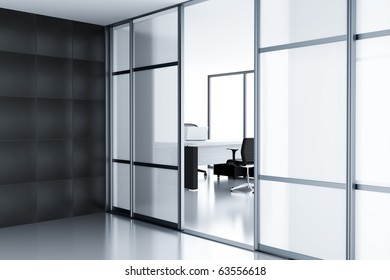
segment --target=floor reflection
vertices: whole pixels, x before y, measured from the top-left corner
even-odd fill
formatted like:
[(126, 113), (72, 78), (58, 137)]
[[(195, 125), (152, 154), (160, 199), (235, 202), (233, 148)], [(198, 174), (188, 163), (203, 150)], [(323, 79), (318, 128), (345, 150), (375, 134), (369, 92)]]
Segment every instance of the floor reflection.
[(196, 237), (170, 229), (126, 218), (105, 213), (91, 215), (6, 228), (0, 229), (0, 259), (23, 259), (27, 260), (32, 259), (48, 260), (55, 259), (63, 260), (72, 259), (77, 260), (88, 259), (92, 260), (107, 259), (119, 260), (132, 259), (142, 259), (149, 260), (158, 259), (162, 260), (189, 259), (197, 259), (201, 260), (208, 259), (279, 259), (265, 254), (249, 251)]
[(246, 181), (243, 179), (229, 179), (225, 176), (221, 176), (219, 180), (213, 174), (213, 170), (209, 168), (208, 172), (209, 176), (205, 179), (201, 176), (199, 176), (197, 191), (185, 191), (185, 228), (195, 231), (225, 239), (253, 246), (254, 238), (254, 195), (247, 189), (240, 189), (230, 193), (230, 188), (241, 184)]

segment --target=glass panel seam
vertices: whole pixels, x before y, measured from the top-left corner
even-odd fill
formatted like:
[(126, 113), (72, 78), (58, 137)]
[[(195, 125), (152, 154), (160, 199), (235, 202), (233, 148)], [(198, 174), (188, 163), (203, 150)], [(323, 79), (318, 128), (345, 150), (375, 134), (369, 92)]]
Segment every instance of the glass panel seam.
[(354, 186), (355, 190), (366, 191), (382, 193), (389, 193), (390, 195), (390, 187), (378, 186), (373, 185), (359, 184), (355, 184)]
[(259, 53), (263, 53), (277, 51), (292, 49), (305, 47), (309, 47), (311, 46), (328, 44), (333, 43), (347, 41), (347, 36), (345, 35), (339, 35), (341, 36), (337, 36), (331, 37), (318, 39), (299, 42), (293, 43), (274, 46), (268, 47), (259, 48)]
[(295, 178), (284, 177), (280, 177), (264, 175), (259, 175), (258, 179), (261, 180), (267, 181), (271, 181), (285, 183), (297, 184), (311, 186), (324, 187), (328, 188), (345, 189), (347, 184), (334, 182), (320, 181), (303, 179)]
[(386, 30), (383, 30), (371, 32), (356, 34), (355, 39), (356, 37), (356, 40), (368, 39), (381, 37), (390, 36), (390, 29)]

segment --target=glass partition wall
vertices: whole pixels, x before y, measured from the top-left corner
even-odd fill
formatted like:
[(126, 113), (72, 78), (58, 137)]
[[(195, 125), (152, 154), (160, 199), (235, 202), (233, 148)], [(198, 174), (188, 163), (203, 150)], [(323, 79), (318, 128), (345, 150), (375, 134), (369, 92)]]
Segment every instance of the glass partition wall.
[(259, 246), (260, 250), (294, 258), (346, 259), (346, 210), (347, 96), (347, 1), (334, 0), (330, 1), (260, 0), (259, 55), (259, 96), (258, 131), (259, 135), (258, 154), (258, 191)]
[[(254, 120), (246, 119), (246, 130), (254, 124), (256, 142), (254, 214), (254, 240), (258, 250), (293, 259), (390, 259), (390, 224), (388, 217), (390, 201), (390, 134), (387, 128), (390, 102), (387, 75), (390, 70), (390, 21), (388, 14), (390, 4), (380, 0), (333, 0), (329, 1), (269, 0), (254, 0), (256, 20), (255, 27), (255, 74), (246, 76), (246, 86), (255, 92), (255, 100), (244, 99), (241, 105), (250, 108), (250, 103), (255, 102)], [(111, 90), (110, 138), (111, 198), (110, 209), (114, 212), (182, 229), (183, 210), (182, 145), (183, 108), (181, 74), (183, 5), (176, 8), (120, 23), (110, 28), (111, 68), (110, 74)], [(201, 98), (195, 94), (196, 88), (191, 86), (195, 93), (186, 101), (193, 104)], [(220, 73), (231, 71), (226, 69), (211, 72)], [(198, 121), (204, 125), (207, 120), (202, 118)]]
[(390, 10), (390, 2), (377, 0), (356, 0), (356, 121), (356, 179), (355, 183), (356, 191), (356, 200), (355, 204), (356, 214), (356, 224), (355, 228), (356, 248), (355, 259), (390, 259), (390, 221), (389, 217), (390, 209), (390, 136), (388, 125), (390, 118), (389, 108), (390, 104), (390, 86), (388, 82), (388, 74), (390, 70), (390, 18), (387, 14)]
[(111, 211), (117, 213), (168, 226), (175, 228), (179, 227), (180, 217), (181, 155), (181, 126), (179, 46), (179, 8), (172, 8), (130, 20), (111, 27), (110, 33), (111, 39), (111, 153), (112, 160), (111, 167)]

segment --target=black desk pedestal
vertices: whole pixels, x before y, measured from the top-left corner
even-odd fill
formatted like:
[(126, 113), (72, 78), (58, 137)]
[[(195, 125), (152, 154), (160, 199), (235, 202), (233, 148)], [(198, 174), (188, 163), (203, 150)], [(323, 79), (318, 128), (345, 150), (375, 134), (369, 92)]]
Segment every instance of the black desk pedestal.
[(189, 146), (185, 146), (185, 170), (184, 175), (185, 188), (191, 189), (193, 190), (198, 189), (198, 172), (197, 174), (198, 166), (198, 148), (196, 147)]

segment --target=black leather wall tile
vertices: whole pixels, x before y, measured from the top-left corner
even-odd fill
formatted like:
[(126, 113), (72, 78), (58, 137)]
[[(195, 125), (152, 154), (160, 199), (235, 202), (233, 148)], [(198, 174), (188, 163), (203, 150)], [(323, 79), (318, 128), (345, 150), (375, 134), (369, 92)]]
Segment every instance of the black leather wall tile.
[(40, 55), (52, 56), (66, 58), (72, 58), (72, 31), (73, 27), (71, 21), (51, 17), (43, 16), (37, 16), (37, 54)]
[(38, 222), (43, 221), (62, 218), (73, 217), (73, 189), (72, 180), (68, 180), (64, 181), (59, 181), (37, 182), (37, 209), (38, 213), (37, 216)]
[(33, 98), (22, 98), (4, 97), (0, 97), (0, 140), (20, 140), (35, 139), (36, 108), (36, 100)]
[(36, 158), (36, 141), (0, 141), (0, 185), (19, 183), (34, 182), (35, 180)]
[(25, 184), (1, 185), (0, 188), (0, 227), (12, 226), (36, 222), (37, 197), (37, 193), (35, 183), (27, 183)]
[(105, 135), (105, 105), (104, 101), (93, 101), (73, 100), (73, 139), (86, 138), (97, 138), (104, 139)]
[(73, 145), (73, 178), (94, 177), (105, 176), (105, 145), (103, 139), (90, 139), (86, 140), (74, 140)]
[(4, 52), (0, 52), (0, 96), (4, 96), (17, 97), (21, 96), (26, 97), (32, 97), (36, 95), (36, 59), (34, 55), (12, 53)]
[(84, 60), (104, 62), (105, 58), (105, 38), (104, 27), (100, 26), (83, 23), (78, 22), (74, 22), (73, 27), (73, 58)]
[(50, 99), (38, 99), (37, 104), (37, 135), (38, 139), (72, 139), (72, 100)]
[(0, 9), (0, 50), (3, 51), (17, 52), (31, 54), (35, 54), (36, 50), (36, 15), (4, 9)]
[(90, 214), (104, 211), (105, 203), (105, 177), (96, 177), (92, 178), (85, 178), (75, 179), (73, 187), (74, 189), (74, 216), (81, 215)]
[(74, 60), (73, 71), (73, 99), (96, 100), (105, 100), (105, 72), (104, 63), (98, 62), (93, 62), (77, 60)]
[(37, 58), (37, 97), (59, 98), (63, 98), (72, 99), (72, 70), (73, 64), (71, 59), (55, 58), (51, 57), (39, 56)]
[(42, 140), (38, 141), (37, 162), (37, 180), (40, 181), (72, 179), (72, 140)]

